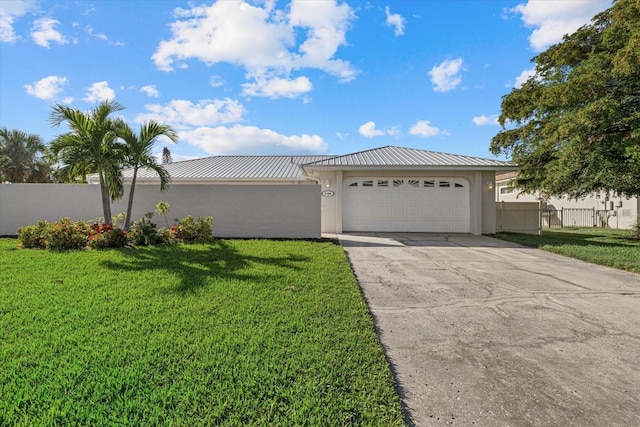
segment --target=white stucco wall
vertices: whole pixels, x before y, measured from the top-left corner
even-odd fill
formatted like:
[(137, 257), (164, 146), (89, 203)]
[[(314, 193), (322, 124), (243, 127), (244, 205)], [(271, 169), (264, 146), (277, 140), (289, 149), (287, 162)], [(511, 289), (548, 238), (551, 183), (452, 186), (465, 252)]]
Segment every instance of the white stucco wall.
[[(138, 185), (136, 189), (132, 219), (140, 219), (146, 212), (155, 211), (155, 203), (166, 200), (170, 204), (169, 221), (187, 216), (212, 216), (214, 220), (214, 234), (218, 237), (310, 238), (320, 238), (320, 193), (318, 185), (172, 185), (167, 193), (161, 193), (157, 185)], [(0, 184), (0, 235), (15, 235), (18, 227), (35, 223), (41, 219), (53, 221), (63, 217), (88, 220), (103, 216), (98, 185), (47, 184)], [(112, 206), (113, 214), (126, 211), (127, 190), (123, 199)], [(159, 226), (164, 225), (164, 218), (156, 215), (153, 220)]]
[[(468, 171), (408, 170), (402, 171), (394, 170), (383, 171), (379, 170), (358, 170), (356, 171), (326, 171), (315, 173), (313, 177), (319, 179), (323, 190), (328, 189), (334, 192), (334, 197), (321, 197), (322, 213), (321, 229), (323, 233), (342, 233), (342, 209), (343, 183), (350, 178), (363, 177), (437, 177), (464, 178), (470, 183), (470, 214), (471, 219), (470, 230), (471, 234), (491, 234), (495, 233), (496, 216), (494, 190), (487, 186), (487, 182), (495, 180), (495, 171)], [(328, 179), (329, 187), (325, 188)]]

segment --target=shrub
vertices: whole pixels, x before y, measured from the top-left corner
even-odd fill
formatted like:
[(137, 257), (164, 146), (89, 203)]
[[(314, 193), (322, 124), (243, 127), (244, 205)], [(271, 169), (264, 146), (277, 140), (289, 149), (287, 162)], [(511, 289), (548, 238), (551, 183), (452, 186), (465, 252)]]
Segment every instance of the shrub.
[(124, 226), (126, 218), (126, 214), (124, 211), (112, 216), (112, 222), (115, 228), (120, 228), (121, 230)]
[[(115, 248), (124, 247), (128, 242), (128, 236), (121, 228), (114, 228), (106, 224), (98, 226), (98, 224), (94, 224), (92, 231), (87, 244), (90, 247), (96, 249)], [(96, 227), (100, 231), (96, 232)]]
[(67, 217), (57, 221), (50, 226), (50, 234), (47, 241), (47, 248), (60, 250), (71, 249), (81, 249), (86, 247), (88, 237), (90, 233), (90, 227), (82, 221), (80, 220), (74, 223)]
[(213, 238), (213, 219), (210, 215), (202, 219), (199, 215), (195, 221), (191, 215), (189, 215), (178, 222), (177, 229), (178, 236), (182, 241), (190, 243), (203, 243), (210, 242)]
[(32, 225), (21, 227), (17, 230), (19, 244), (22, 248), (35, 249), (45, 249), (47, 246), (47, 240), (50, 234), (50, 222), (41, 219), (36, 225)]
[(128, 234), (128, 238), (130, 243), (135, 246), (144, 246), (153, 245), (158, 242), (158, 234), (156, 228), (156, 224), (151, 222), (152, 213), (148, 213), (144, 217), (137, 221), (134, 221), (131, 226)]
[(157, 237), (158, 243), (162, 244), (173, 245), (178, 244), (180, 241), (179, 237), (177, 233), (177, 226), (172, 226), (171, 228), (167, 228), (163, 227), (159, 229), (157, 233)]

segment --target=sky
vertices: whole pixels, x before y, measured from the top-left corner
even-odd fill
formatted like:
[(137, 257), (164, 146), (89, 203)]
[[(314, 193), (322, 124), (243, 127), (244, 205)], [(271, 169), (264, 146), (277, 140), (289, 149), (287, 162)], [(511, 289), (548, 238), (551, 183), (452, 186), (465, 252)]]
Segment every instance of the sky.
[(343, 154), (391, 145), (496, 159), (489, 151), (491, 138), (501, 129), (497, 122), (502, 98), (532, 75), (533, 57), (589, 21), (593, 16), (611, 6), (611, 0), (397, 0), (375, 1), (294, 0), (220, 0), (216, 1), (126, 0), (67, 1), (63, 0), (1, 0), (0, 5), (0, 126), (40, 135), (46, 143), (67, 130), (65, 126), (52, 127), (48, 119), (53, 107), (61, 103), (86, 112), (105, 99), (115, 99), (127, 108), (119, 113), (135, 130), (148, 119), (172, 126), (180, 137), (176, 145), (167, 140), (158, 140), (153, 151), (159, 156), (164, 146), (170, 149), (174, 161), (215, 155), (314, 154)]

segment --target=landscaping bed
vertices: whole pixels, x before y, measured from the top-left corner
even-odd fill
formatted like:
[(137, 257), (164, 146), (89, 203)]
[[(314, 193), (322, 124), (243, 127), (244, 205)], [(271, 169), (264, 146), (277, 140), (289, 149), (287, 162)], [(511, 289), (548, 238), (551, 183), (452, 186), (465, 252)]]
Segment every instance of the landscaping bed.
[(18, 248), (16, 240), (0, 238), (0, 425), (385, 425), (404, 425), (402, 410), (389, 369), (370, 316), (341, 247), (325, 242), (250, 240), (217, 240), (208, 244), (74, 251), (27, 250)]

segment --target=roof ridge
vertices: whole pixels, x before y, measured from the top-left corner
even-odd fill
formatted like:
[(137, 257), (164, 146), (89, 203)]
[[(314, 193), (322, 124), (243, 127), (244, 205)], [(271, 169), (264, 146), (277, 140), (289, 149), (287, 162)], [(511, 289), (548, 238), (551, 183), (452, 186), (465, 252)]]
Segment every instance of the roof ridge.
[[(291, 158), (295, 157), (302, 158), (307, 157), (311, 158), (316, 157), (326, 157), (324, 160), (335, 157), (335, 155), (319, 154), (300, 154), (286, 155), (283, 154), (279, 155), (214, 155), (205, 157), (201, 157), (190, 159), (175, 161), (168, 164), (164, 164), (164, 166), (183, 163), (201, 161), (205, 161), (210, 159), (221, 158), (243, 158), (247, 159), (252, 158)], [(308, 164), (306, 163), (296, 163), (299, 164)], [(309, 164), (314, 163), (315, 162), (309, 162)]]
[[(355, 152), (347, 153), (346, 154), (334, 155), (331, 157), (323, 160), (306, 163), (301, 164), (304, 166), (309, 165), (329, 160), (337, 159), (341, 157), (353, 156), (367, 152), (369, 152), (379, 150), (386, 148), (390, 148), (395, 146), (388, 145), (386, 146), (372, 148)], [(400, 147), (395, 147), (398, 148), (402, 148)]]
[(391, 146), (387, 146), (406, 150), (411, 150), (430, 153), (443, 155), (468, 158), (486, 160), (492, 160), (501, 161), (503, 160), (495, 159), (489, 159), (485, 157), (473, 156), (461, 154), (449, 153), (438, 151), (428, 150), (416, 148), (407, 147)]

